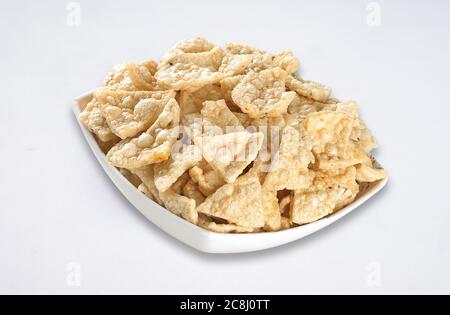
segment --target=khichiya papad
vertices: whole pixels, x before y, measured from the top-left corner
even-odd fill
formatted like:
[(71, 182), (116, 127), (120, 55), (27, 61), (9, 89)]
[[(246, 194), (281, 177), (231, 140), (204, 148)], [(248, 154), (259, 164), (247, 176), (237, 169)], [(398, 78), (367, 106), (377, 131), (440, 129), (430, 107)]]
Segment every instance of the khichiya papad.
[(110, 164), (116, 167), (145, 196), (186, 220), (208, 230), (221, 233), (242, 233), (273, 232), (312, 223), (337, 212), (353, 202), (366, 184), (384, 179), (388, 174), (374, 162), (371, 152), (377, 146), (377, 142), (362, 120), (356, 102), (349, 100), (343, 101), (333, 98), (330, 87), (299, 77), (300, 62), (289, 50), (272, 53), (246, 45), (231, 43), (222, 48), (202, 38), (193, 38), (179, 42), (165, 54), (158, 63), (152, 60), (118, 65), (109, 73), (81, 114), (80, 121), (95, 137)]

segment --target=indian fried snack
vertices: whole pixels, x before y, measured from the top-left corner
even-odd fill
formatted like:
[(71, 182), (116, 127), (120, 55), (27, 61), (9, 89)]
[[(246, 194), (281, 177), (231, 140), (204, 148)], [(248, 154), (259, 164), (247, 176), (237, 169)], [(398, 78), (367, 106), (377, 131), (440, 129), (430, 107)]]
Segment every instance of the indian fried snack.
[(351, 100), (343, 101), (333, 98), (327, 85), (302, 79), (297, 73), (301, 63), (290, 50), (273, 53), (247, 45), (231, 43), (222, 48), (200, 37), (180, 41), (158, 61), (148, 60), (138, 63), (126, 63), (115, 66), (95, 92), (79, 117), (81, 122), (94, 136), (110, 164), (118, 168), (122, 175), (144, 195), (174, 214), (205, 229), (219, 233), (250, 233), (275, 232), (315, 222), (340, 210), (353, 202), (367, 185), (384, 179), (388, 175), (370, 155), (378, 143), (361, 118), (357, 102)]

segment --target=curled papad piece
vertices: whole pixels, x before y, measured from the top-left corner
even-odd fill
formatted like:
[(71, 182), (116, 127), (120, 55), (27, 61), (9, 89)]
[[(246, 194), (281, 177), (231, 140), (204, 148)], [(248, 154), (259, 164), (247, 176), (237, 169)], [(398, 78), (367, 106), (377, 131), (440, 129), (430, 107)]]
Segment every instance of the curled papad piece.
[(264, 212), (264, 208), (262, 202), (262, 190), (258, 176), (255, 172), (250, 172), (236, 179), (235, 184), (227, 184), (218, 189), (215, 193), (207, 198), (204, 203), (197, 208), (198, 212), (214, 217), (225, 220), (229, 223), (244, 227), (253, 228), (261, 228), (265, 225)]
[(208, 136), (196, 138), (195, 143), (201, 148), (204, 159), (219, 173), (220, 173), (227, 183), (233, 183), (239, 175), (241, 175), (244, 170), (256, 157), (262, 145), (264, 137), (263, 133), (252, 133), (245, 131), (216, 136)]
[(110, 163), (117, 167), (132, 169), (137, 169), (150, 164), (159, 163), (165, 161), (170, 157), (173, 146), (178, 139), (179, 133), (178, 127), (180, 119), (180, 110), (176, 101), (172, 99), (167, 104), (161, 114), (156, 121), (148, 131), (142, 134), (137, 138), (127, 139), (122, 141), (115, 146), (108, 152), (107, 157)]

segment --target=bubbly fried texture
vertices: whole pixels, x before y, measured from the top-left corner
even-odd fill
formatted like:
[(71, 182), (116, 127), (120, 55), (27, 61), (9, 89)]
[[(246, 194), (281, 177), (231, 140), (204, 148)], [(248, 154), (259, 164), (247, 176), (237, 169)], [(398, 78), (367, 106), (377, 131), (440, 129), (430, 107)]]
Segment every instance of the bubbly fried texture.
[(333, 98), (329, 87), (320, 83), (304, 80), (297, 74), (301, 63), (290, 50), (273, 53), (247, 45), (230, 43), (222, 48), (200, 37), (180, 41), (163, 56), (158, 63), (150, 60), (139, 63), (119, 64), (108, 74), (80, 115), (80, 121), (95, 137), (110, 164), (116, 167), (144, 196), (176, 215), (211, 232), (222, 233), (256, 233), (281, 231), (320, 220), (351, 204), (372, 183), (383, 179), (388, 175), (369, 154), (378, 144), (363, 121), (356, 101), (343, 101)]
[(286, 77), (286, 86), (289, 90), (294, 91), (300, 95), (320, 102), (324, 102), (328, 100), (330, 96), (331, 92), (330, 88), (324, 85), (315, 82), (309, 81), (305, 81), (301, 79), (297, 79), (292, 76)]
[(280, 147), (272, 163), (271, 169), (265, 178), (264, 187), (278, 191), (284, 189), (295, 190), (299, 190), (310, 186), (312, 181), (312, 177), (308, 168), (310, 164), (314, 161), (314, 157), (311, 151), (312, 147), (310, 140), (306, 137), (302, 137), (300, 131), (288, 125), (283, 131)]
[(350, 167), (342, 175), (333, 176), (317, 173), (313, 182), (312, 186), (306, 189), (295, 191), (291, 205), (291, 219), (293, 223), (301, 225), (316, 221), (338, 210), (352, 202), (359, 191), (359, 187), (356, 181), (356, 168)]
[(173, 91), (155, 92), (148, 92), (142, 91), (138, 92), (116, 91), (109, 91), (101, 94), (105, 102), (102, 108), (103, 115), (108, 125), (113, 133), (122, 139), (133, 137), (149, 128), (156, 120), (170, 99), (174, 98), (175, 94)]
[(113, 141), (118, 137), (113, 134), (104, 117), (103, 117), (101, 108), (102, 108), (104, 104), (104, 100), (96, 93), (91, 101), (87, 105), (83, 112), (81, 113), (79, 118), (82, 124), (90, 131), (95, 134), (100, 141), (105, 143)]
[(168, 190), (183, 174), (191, 168), (195, 166), (198, 162), (202, 160), (201, 155), (200, 149), (194, 145), (192, 145), (187, 147), (183, 148), (182, 152), (176, 154), (172, 154), (172, 158), (164, 162), (160, 163), (154, 165), (155, 183), (157, 189), (161, 192)]
[(175, 90), (187, 90), (194, 91), (210, 84), (218, 83), (223, 76), (219, 71), (225, 52), (220, 48), (214, 46), (202, 38), (196, 38), (196, 39), (180, 42), (162, 58), (155, 74), (157, 81), (164, 85), (166, 85)]
[(156, 80), (154, 76), (157, 68), (157, 63), (152, 60), (148, 60), (141, 63), (135, 64), (131, 63), (116, 65), (113, 70), (108, 74), (100, 88), (103, 89), (119, 91), (146, 91), (157, 90), (158, 88)]
[(285, 80), (288, 74), (280, 68), (273, 68), (257, 72), (253, 71), (246, 75), (238, 85), (232, 90), (232, 100), (240, 107), (243, 112), (248, 114), (251, 118), (260, 118), (266, 116), (275, 117), (286, 113), (289, 105), (295, 97), (295, 92), (286, 92), (285, 85)]
[(197, 208), (198, 212), (228, 221), (230, 223), (244, 227), (257, 228), (263, 227), (265, 222), (263, 205), (262, 200), (262, 191), (258, 176), (253, 171), (238, 178), (234, 184), (227, 184), (218, 189), (215, 193), (207, 198), (204, 203)]
[(245, 131), (243, 132), (229, 133), (224, 135), (214, 136), (207, 136), (195, 139), (195, 143), (202, 149), (204, 159), (224, 178), (227, 183), (233, 183), (244, 170), (257, 156), (263, 142), (263, 133), (250, 133)]
[(179, 134), (178, 126), (180, 117), (180, 110), (176, 101), (173, 98), (165, 107), (163, 111), (156, 121), (147, 132), (141, 134), (139, 137), (127, 139), (122, 141), (112, 148), (107, 155), (109, 161), (113, 166), (131, 169), (136, 169), (151, 164), (159, 163), (168, 160), (171, 154), (172, 148), (178, 138)]

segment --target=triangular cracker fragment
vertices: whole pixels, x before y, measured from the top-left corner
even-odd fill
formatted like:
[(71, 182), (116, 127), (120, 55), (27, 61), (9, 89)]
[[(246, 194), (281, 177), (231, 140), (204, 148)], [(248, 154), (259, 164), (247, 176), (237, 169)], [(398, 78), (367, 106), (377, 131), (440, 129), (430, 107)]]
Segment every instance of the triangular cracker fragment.
[(301, 135), (299, 131), (292, 127), (288, 126), (283, 131), (280, 147), (272, 163), (272, 167), (267, 175), (263, 186), (269, 188), (279, 191), (285, 189), (294, 190), (298, 190), (309, 187), (312, 182), (312, 177), (308, 169), (309, 164), (314, 161), (314, 157), (311, 151), (312, 147), (310, 140), (306, 137)]
[(176, 193), (171, 189), (167, 190), (167, 191), (159, 193), (159, 196), (162, 201), (163, 205), (170, 211), (177, 215), (182, 217), (192, 223), (197, 225), (198, 219), (198, 214), (196, 210), (196, 204), (195, 200), (189, 198), (184, 196), (182, 196)]
[(305, 190), (295, 191), (291, 205), (291, 221), (296, 224), (300, 225), (314, 222), (329, 215), (345, 206), (353, 201), (359, 190), (359, 186), (356, 182), (356, 171), (354, 167), (350, 167), (343, 175), (334, 176), (334, 177), (318, 173), (314, 181), (313, 186)]
[(97, 136), (99, 140), (106, 143), (109, 142), (114, 141), (118, 138), (113, 133), (107, 123), (105, 118), (103, 117), (101, 108), (103, 107), (104, 103), (102, 99), (95, 94), (94, 95), (93, 99), (89, 102), (84, 110), (80, 115), (79, 118), (81, 122), (86, 128)]
[(207, 85), (217, 83), (222, 79), (223, 75), (218, 71), (225, 53), (222, 49), (215, 47), (202, 38), (196, 38), (196, 39), (180, 42), (161, 59), (156, 76), (158, 83), (169, 86), (173, 89), (178, 90), (186, 90), (195, 91)]
[(322, 154), (316, 155), (315, 164), (313, 165), (313, 169), (318, 170), (322, 172), (333, 176), (334, 175), (342, 174), (349, 167), (361, 164), (372, 166), (372, 161), (365, 151), (358, 146), (354, 141), (349, 141), (348, 146), (347, 153), (347, 157), (344, 158), (340, 157), (327, 156), (326, 154)]
[(154, 183), (154, 176), (153, 167), (152, 166), (148, 166), (135, 170), (131, 172), (138, 177), (142, 182), (145, 187), (141, 187), (140, 191), (144, 193), (159, 204), (162, 205), (162, 201), (159, 196), (159, 192), (156, 187)]
[(206, 198), (205, 197), (201, 192), (199, 189), (198, 184), (196, 184), (193, 180), (189, 180), (183, 188), (183, 195), (191, 199), (195, 200), (196, 204), (196, 206), (198, 206), (204, 202)]
[[(232, 132), (241, 131), (244, 129), (240, 121), (229, 109), (227, 105), (223, 99), (218, 101), (207, 101), (203, 103), (203, 107), (201, 111), (203, 118), (204, 135), (206, 136), (219, 135)], [(221, 128), (218, 131), (216, 127)]]
[(194, 182), (198, 184), (199, 188), (203, 195), (207, 197), (211, 195), (224, 185), (225, 185), (225, 182), (221, 175), (218, 172), (208, 165), (202, 167), (198, 166), (194, 166), (189, 172), (190, 177)]
[(353, 126), (350, 138), (355, 141), (359, 147), (367, 153), (377, 147), (377, 142), (370, 131), (361, 119), (359, 113), (358, 104), (354, 101), (346, 101), (333, 104), (328, 104), (322, 109), (329, 111), (335, 111), (344, 113), (353, 118)]
[(369, 166), (367, 165), (361, 164), (356, 166), (356, 178), (358, 182), (374, 182), (380, 180), (381, 180), (387, 177), (387, 173), (384, 169), (380, 169)]
[(227, 44), (227, 54), (223, 61), (221, 70), (226, 77), (244, 74), (246, 74), (252, 71), (258, 72), (264, 70), (276, 67), (278, 65), (274, 62), (275, 56), (272, 54), (246, 45), (234, 44)]
[(214, 222), (213, 220), (203, 215), (200, 215), (199, 218), (198, 224), (199, 226), (216, 233), (253, 233), (257, 231), (257, 229), (249, 227), (243, 227), (233, 224), (222, 224)]
[(118, 91), (148, 91), (157, 89), (156, 80), (154, 77), (157, 67), (157, 63), (152, 60), (148, 60), (141, 63), (135, 64), (131, 63), (118, 65), (114, 67), (103, 82), (101, 89), (104, 89)]
[(142, 91), (138, 92), (114, 91), (100, 93), (104, 102), (102, 109), (103, 114), (110, 129), (114, 133), (122, 139), (130, 138), (147, 129), (153, 124), (170, 99), (174, 98), (175, 92), (171, 91), (161, 92), (152, 92)]
[(238, 178), (234, 184), (227, 184), (220, 188), (212, 195), (207, 198), (204, 203), (197, 208), (198, 212), (225, 220), (230, 223), (245, 227), (259, 228), (264, 226), (265, 222), (264, 217), (264, 208), (262, 202), (262, 191), (258, 176), (255, 172), (250, 172)]
[(353, 123), (353, 119), (349, 116), (343, 113), (328, 111), (322, 111), (315, 113), (309, 114), (304, 121), (303, 125), (307, 135), (311, 138), (313, 145), (313, 152), (318, 155), (323, 153), (329, 156), (347, 157), (348, 144), (350, 140), (350, 135), (352, 131)]
[(187, 114), (196, 113), (200, 113), (204, 102), (207, 101), (217, 101), (223, 99), (223, 93), (220, 86), (217, 84), (211, 84), (213, 85), (208, 85), (194, 92), (185, 91), (181, 91), (179, 98), (179, 103), (183, 116)]
[(300, 63), (296, 57), (295, 57), (291, 51), (283, 51), (276, 53), (273, 57), (273, 63), (278, 67), (282, 69), (288, 73), (289, 74), (291, 74), (295, 72), (299, 69), (300, 65)]
[(176, 101), (173, 99), (168, 102), (163, 111), (156, 121), (148, 131), (142, 134), (138, 138), (128, 139), (124, 140), (111, 149), (107, 156), (110, 163), (117, 167), (132, 169), (137, 169), (150, 164), (160, 163), (167, 160), (171, 154), (173, 146), (177, 140), (179, 135), (178, 127), (180, 118), (180, 110)]
[(248, 113), (251, 118), (260, 118), (265, 116), (276, 117), (286, 113), (289, 105), (295, 97), (295, 92), (285, 92), (285, 80), (288, 74), (279, 68), (274, 68), (256, 72), (249, 72), (232, 91), (232, 96), (234, 103), (238, 105), (244, 113)]
[(315, 82), (309, 81), (305, 81), (301, 79), (292, 76), (288, 76), (286, 79), (286, 87), (290, 90), (295, 92), (302, 96), (307, 97), (320, 102), (326, 102), (330, 98), (331, 90), (330, 88), (324, 85)]
[(172, 154), (172, 157), (168, 160), (159, 164), (155, 164), (154, 168), (155, 176), (155, 184), (159, 191), (163, 192), (169, 189), (173, 183), (175, 183), (179, 177), (202, 160), (202, 156), (199, 148), (193, 145), (183, 147), (182, 152), (176, 154)]
[(256, 157), (262, 145), (264, 137), (263, 133), (251, 133), (245, 131), (239, 132), (216, 136), (208, 136), (194, 139), (196, 144), (202, 149), (203, 156), (208, 163), (217, 171), (220, 173), (227, 183), (233, 183), (236, 179), (244, 170)]
[(140, 190), (164, 207), (175, 214), (181, 216), (192, 223), (196, 224), (198, 220), (198, 214), (195, 209), (196, 207), (195, 200), (182, 196), (178, 194), (171, 188), (165, 192), (161, 193), (157, 189), (154, 182), (154, 174), (152, 166), (147, 166), (133, 172), (143, 181), (143, 186)]
[(297, 119), (302, 121), (310, 114), (322, 110), (326, 104), (319, 102), (313, 100), (297, 94), (296, 95), (291, 103), (288, 108), (288, 113)]
[(281, 226), (281, 216), (279, 204), (276, 192), (266, 189), (262, 189), (262, 200), (264, 207), (264, 218), (265, 222), (264, 231), (276, 231), (280, 230)]
[(253, 61), (253, 56), (248, 54), (236, 54), (238, 55), (231, 54), (227, 54), (224, 58), (221, 66), (219, 70), (226, 77), (231, 77), (245, 73), (246, 70)]
[(189, 174), (188, 173), (184, 173), (183, 175), (179, 177), (176, 181), (171, 187), (170, 189), (176, 193), (176, 194), (183, 195), (183, 189), (185, 185), (189, 182), (190, 178)]
[(241, 81), (245, 76), (246, 75), (237, 75), (239, 76), (227, 77), (225, 78), (220, 81), (221, 90), (225, 100), (229, 103), (233, 103), (234, 104), (232, 97), (232, 92), (234, 89)]

